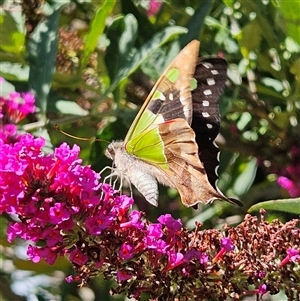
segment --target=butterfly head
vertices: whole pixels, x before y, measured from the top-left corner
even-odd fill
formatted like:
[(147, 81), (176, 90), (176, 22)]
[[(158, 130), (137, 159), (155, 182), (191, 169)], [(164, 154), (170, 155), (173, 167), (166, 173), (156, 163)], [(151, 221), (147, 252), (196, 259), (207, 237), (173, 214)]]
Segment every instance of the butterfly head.
[(105, 156), (110, 159), (114, 161), (116, 155), (116, 151), (123, 148), (124, 143), (122, 142), (124, 141), (112, 141), (108, 146), (105, 151)]

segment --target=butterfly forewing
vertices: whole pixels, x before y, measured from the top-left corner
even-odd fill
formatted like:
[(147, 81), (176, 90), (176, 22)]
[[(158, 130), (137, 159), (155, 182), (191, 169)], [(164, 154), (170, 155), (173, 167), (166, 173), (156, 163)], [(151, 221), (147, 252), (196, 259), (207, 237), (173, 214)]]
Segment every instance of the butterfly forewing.
[[(199, 41), (194, 40), (185, 47), (171, 63), (166, 70), (158, 80), (152, 89), (144, 104), (135, 119), (125, 139), (125, 143), (130, 147), (131, 141), (134, 137), (144, 131), (150, 126), (154, 127), (159, 124), (175, 118), (184, 118), (190, 125), (192, 118), (192, 109), (193, 111), (191, 96), (191, 83), (194, 73), (198, 55), (200, 43)], [(149, 114), (151, 112), (153, 117), (151, 125), (147, 122)]]

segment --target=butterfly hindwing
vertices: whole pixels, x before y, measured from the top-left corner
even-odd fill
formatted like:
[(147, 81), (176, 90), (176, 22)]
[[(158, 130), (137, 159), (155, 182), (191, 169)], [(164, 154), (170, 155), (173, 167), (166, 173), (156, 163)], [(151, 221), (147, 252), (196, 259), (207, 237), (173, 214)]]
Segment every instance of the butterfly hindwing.
[(220, 58), (207, 58), (205, 59), (199, 59), (194, 76), (198, 84), (197, 89), (192, 91), (193, 105), (193, 120), (191, 126), (196, 135), (196, 142), (199, 148), (199, 157), (205, 168), (209, 182), (212, 186), (216, 188), (216, 183), (218, 176), (216, 170), (219, 165), (218, 157), (219, 153), (219, 150), (214, 141), (219, 132), (220, 124), (220, 116), (218, 103), (218, 99), (224, 88), (227, 76), (227, 65), (226, 61)]
[[(220, 198), (220, 194), (212, 187), (208, 181), (204, 167), (198, 156), (198, 147), (195, 138), (195, 133), (185, 120), (181, 119), (174, 119), (173, 121), (167, 122), (159, 125), (159, 131), (165, 145), (165, 153), (168, 164), (168, 169), (163, 170), (166, 179), (170, 179), (169, 186), (174, 187), (177, 189), (181, 197), (183, 204), (187, 206), (192, 206), (200, 202), (210, 202), (217, 198)], [(160, 181), (163, 182), (164, 178)]]

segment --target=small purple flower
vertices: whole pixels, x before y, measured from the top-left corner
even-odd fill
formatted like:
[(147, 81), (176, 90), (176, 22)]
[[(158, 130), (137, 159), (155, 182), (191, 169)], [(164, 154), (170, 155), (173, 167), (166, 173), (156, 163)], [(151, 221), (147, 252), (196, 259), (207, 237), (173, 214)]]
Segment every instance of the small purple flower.
[(97, 215), (88, 217), (85, 222), (85, 225), (87, 229), (90, 234), (98, 235), (102, 233), (102, 231), (106, 229), (112, 224), (114, 220), (114, 216), (110, 215), (111, 214), (105, 215), (104, 213), (100, 213)]
[(0, 115), (2, 120), (2, 124), (8, 124), (10, 123), (15, 124), (23, 119), (30, 113), (34, 113), (36, 109), (34, 104), (35, 100), (33, 94), (29, 92), (25, 92), (21, 93), (17, 92), (12, 92), (6, 97), (0, 97)]
[(129, 215), (128, 221), (125, 221), (120, 224), (121, 229), (122, 228), (126, 228), (133, 227), (139, 229), (145, 228), (144, 227), (144, 223), (141, 219), (141, 212), (136, 210), (133, 210)]
[(68, 275), (70, 276), (65, 277), (66, 282), (69, 283), (73, 282), (74, 280), (73, 276), (72, 275)]
[(158, 239), (162, 237), (163, 235), (162, 227), (161, 224), (157, 224), (153, 223), (154, 224), (150, 224), (147, 228), (147, 236), (150, 237)]
[(182, 223), (180, 219), (175, 220), (171, 215), (172, 214), (164, 214), (166, 215), (161, 215), (158, 219), (159, 222), (167, 227), (170, 231), (175, 232), (179, 231), (181, 229), (182, 225)]
[(127, 271), (123, 270), (119, 270), (118, 272), (117, 270), (117, 279), (119, 282), (128, 280), (129, 279), (132, 277)]
[(147, 15), (150, 17), (156, 15), (160, 9), (162, 5), (163, 1), (161, 0), (150, 0), (149, 3), (147, 11)]
[(263, 295), (267, 293), (267, 288), (266, 284), (263, 284), (258, 288), (259, 294)]
[(277, 180), (278, 184), (283, 188), (288, 191), (291, 197), (295, 197), (299, 196), (300, 190), (298, 189), (297, 188), (292, 180), (284, 176), (279, 176)]
[(31, 245), (29, 245), (27, 249), (27, 255), (28, 257), (32, 262), (37, 263), (41, 260), (41, 257), (38, 251), (38, 248), (35, 247)]
[(260, 287), (254, 290), (244, 292), (243, 295), (249, 295), (256, 294), (261, 296), (261, 297), (268, 292), (267, 287), (267, 285), (265, 284), (260, 285), (262, 286), (258, 286)]
[(148, 249), (153, 249), (161, 253), (165, 253), (166, 249), (168, 246), (166, 242), (164, 240), (160, 239), (163, 235), (162, 226), (161, 224), (150, 224), (147, 229), (147, 233), (143, 240), (145, 245)]
[(133, 246), (126, 243), (124, 243), (120, 248), (119, 253), (118, 253), (121, 259), (126, 260), (127, 260), (131, 259), (134, 255), (135, 248)]
[(222, 248), (223, 248), (228, 252), (234, 250), (235, 247), (231, 239), (229, 238), (225, 238), (221, 239), (221, 244)]
[(43, 230), (42, 237), (40, 238), (44, 238), (46, 241), (48, 247), (53, 247), (57, 245), (59, 243), (63, 241), (63, 237), (58, 229), (49, 228), (44, 231)]
[(88, 260), (89, 259), (87, 255), (83, 254), (80, 250), (76, 249), (75, 249), (71, 251), (69, 257), (72, 262), (80, 266), (84, 265)]
[(59, 203), (55, 203), (54, 206), (49, 209), (49, 215), (50, 219), (49, 219), (52, 224), (58, 224), (69, 219), (70, 217), (70, 212), (65, 208), (64, 204)]
[(206, 264), (208, 261), (208, 255), (198, 250), (192, 249), (190, 250), (188, 250), (184, 255), (184, 259), (187, 263), (194, 259), (199, 260), (200, 263), (202, 264)]
[(281, 267), (285, 265), (290, 262), (290, 261), (295, 262), (300, 258), (299, 252), (298, 250), (293, 248), (289, 248), (287, 251), (287, 256), (280, 262), (279, 267)]
[(167, 271), (171, 270), (178, 266), (182, 263), (184, 262), (184, 255), (182, 253), (178, 252), (176, 252), (172, 250), (167, 252), (168, 257), (168, 261), (167, 265), (164, 270)]
[(222, 248), (221, 249), (217, 255), (213, 258), (212, 262), (214, 263), (218, 261), (226, 252), (230, 252), (230, 251), (234, 250), (235, 247), (233, 243), (230, 238), (223, 238), (220, 243)]

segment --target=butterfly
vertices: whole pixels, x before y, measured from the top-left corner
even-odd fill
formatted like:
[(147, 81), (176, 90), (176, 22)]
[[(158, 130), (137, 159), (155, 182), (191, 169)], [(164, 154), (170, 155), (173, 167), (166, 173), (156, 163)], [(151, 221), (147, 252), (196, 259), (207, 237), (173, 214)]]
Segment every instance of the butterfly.
[(124, 178), (135, 186), (148, 202), (157, 207), (158, 202), (158, 182), (169, 187), (175, 188), (179, 193), (183, 204), (189, 207), (201, 203), (209, 203), (217, 199), (223, 200), (240, 205), (238, 200), (228, 198), (220, 191), (216, 185), (218, 177), (216, 170), (219, 164), (218, 157), (219, 151), (214, 141), (219, 132), (220, 122), (220, 115), (217, 101), (225, 85), (227, 68), (225, 60), (217, 58), (198, 59), (200, 44), (198, 40), (193, 40), (180, 52), (163, 73), (155, 84), (132, 124), (126, 136), (124, 141), (114, 141), (109, 144), (105, 152), (106, 156), (113, 160), (113, 174)]

